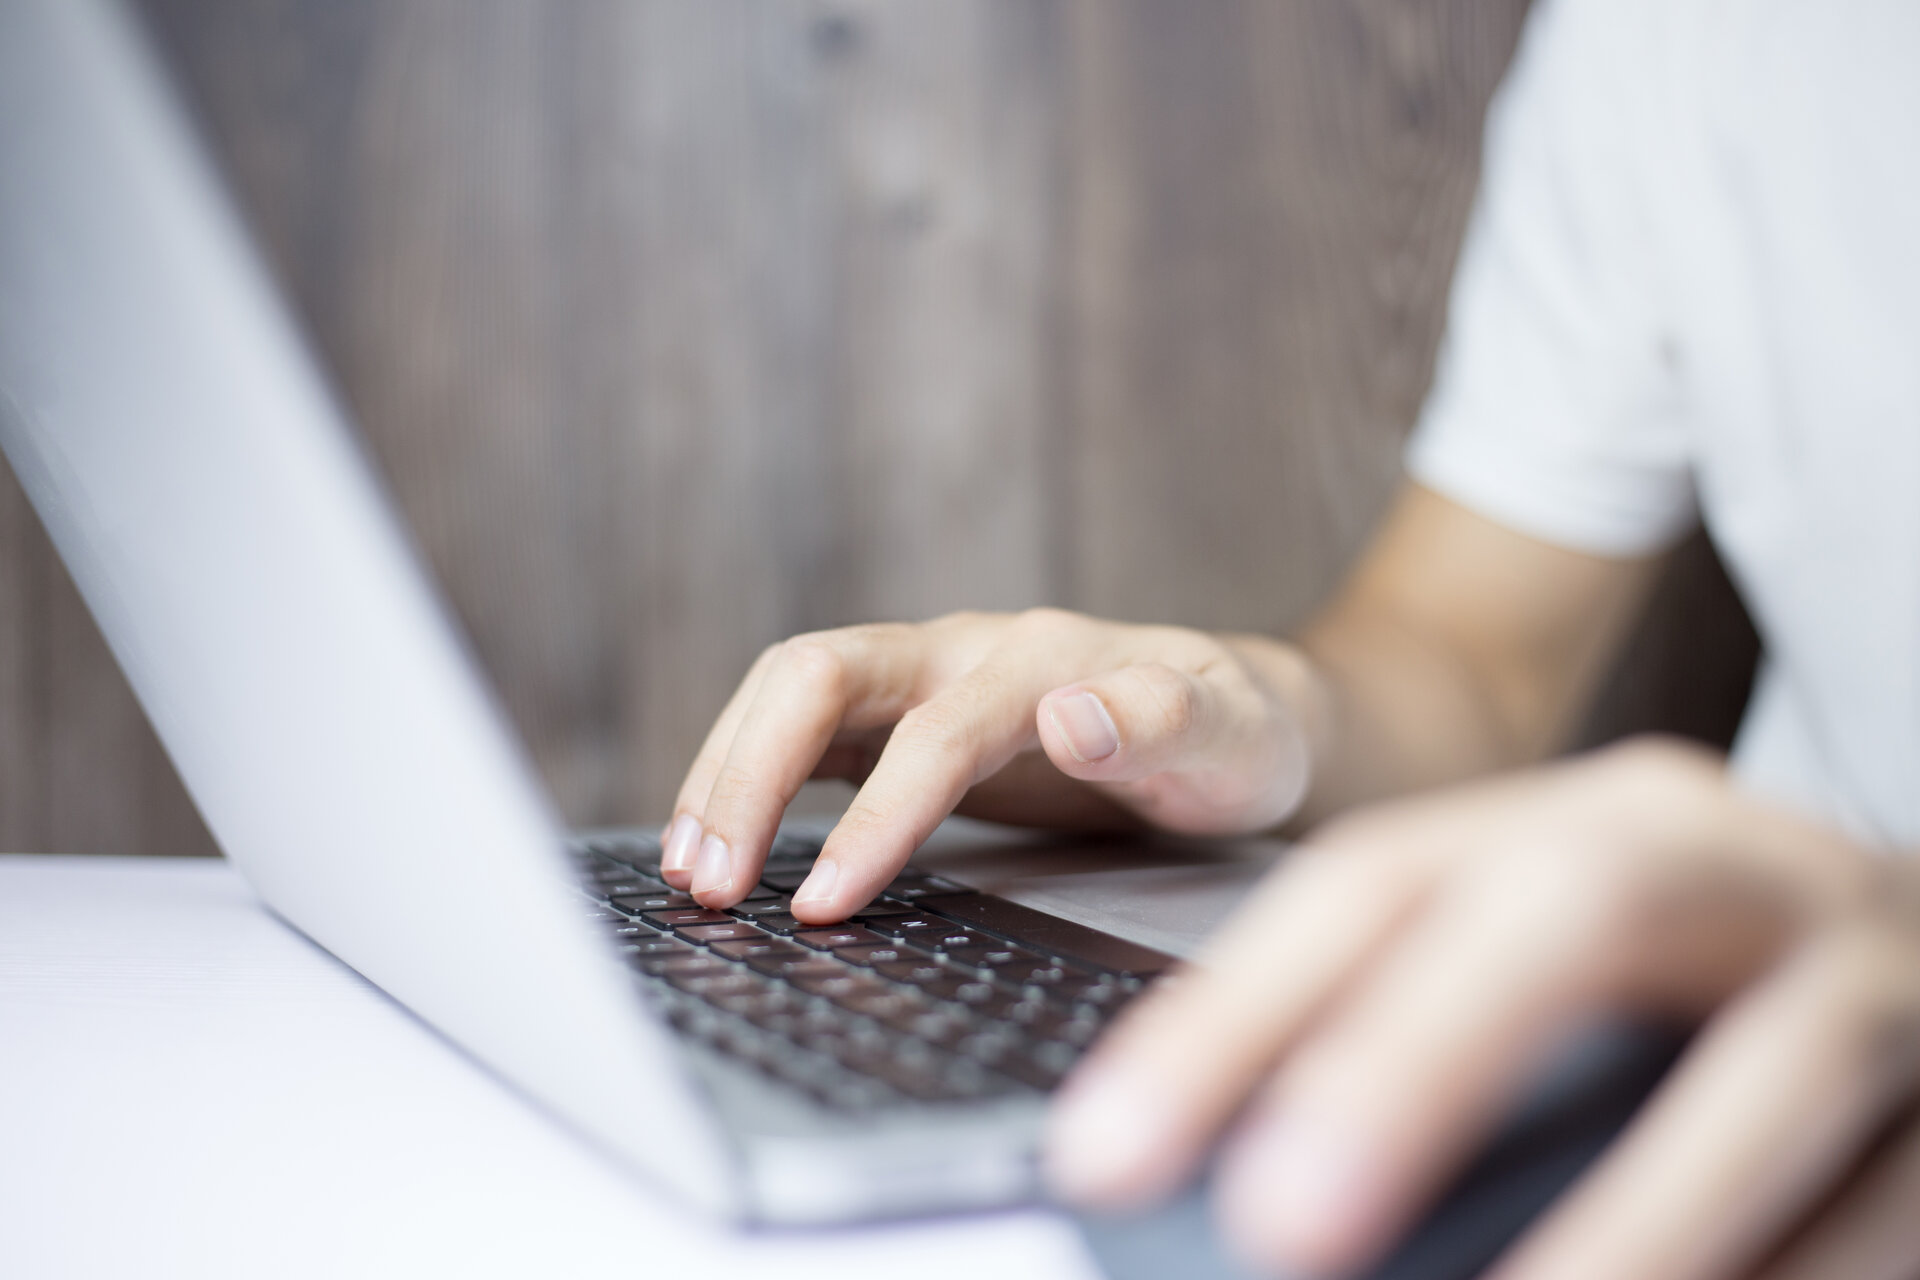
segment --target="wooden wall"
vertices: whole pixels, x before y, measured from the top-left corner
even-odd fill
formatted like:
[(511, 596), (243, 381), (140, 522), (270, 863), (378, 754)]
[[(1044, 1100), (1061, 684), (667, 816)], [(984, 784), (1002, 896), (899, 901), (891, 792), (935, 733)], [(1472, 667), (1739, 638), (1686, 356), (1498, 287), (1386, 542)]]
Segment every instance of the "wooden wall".
[[(1050, 602), (1116, 616), (1271, 629), (1299, 620), (1351, 556), (1396, 479), (1396, 453), (1428, 380), (1447, 280), (1473, 189), (1482, 110), (1512, 51), (1523, 0), (219, 0), (140, 0), (252, 223), (570, 818), (585, 823), (660, 815), (702, 730), (753, 653), (782, 634), (851, 621)], [(187, 853), (209, 842), (11, 480), (0, 486), (0, 844), (10, 848)], [(1710, 556), (1696, 549), (1659, 632), (1602, 716), (1612, 728), (1663, 716), (1719, 733), (1744, 689), (1742, 668), (1694, 661), (1696, 633), (1733, 637)]]

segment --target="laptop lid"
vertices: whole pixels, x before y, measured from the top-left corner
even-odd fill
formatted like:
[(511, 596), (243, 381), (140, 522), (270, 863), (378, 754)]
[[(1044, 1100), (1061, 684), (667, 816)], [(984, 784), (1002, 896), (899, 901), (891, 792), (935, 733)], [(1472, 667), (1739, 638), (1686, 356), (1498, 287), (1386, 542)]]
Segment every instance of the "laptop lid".
[(708, 1108), (696, 1098), (663, 1029), (648, 1018), (565, 884), (560, 826), (263, 269), (133, 21), (103, 0), (11, 0), (0, 7), (0, 442), (217, 841), (275, 910), (502, 1075), (699, 1201), (721, 1205), (728, 1160)]

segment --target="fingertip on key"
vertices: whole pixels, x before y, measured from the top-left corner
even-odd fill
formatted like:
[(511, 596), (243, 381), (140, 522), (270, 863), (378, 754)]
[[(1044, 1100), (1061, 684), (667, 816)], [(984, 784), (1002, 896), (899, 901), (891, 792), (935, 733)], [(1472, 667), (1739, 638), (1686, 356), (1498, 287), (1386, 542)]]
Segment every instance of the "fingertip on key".
[(691, 893), (697, 897), (725, 896), (732, 886), (733, 878), (732, 855), (728, 844), (720, 835), (709, 833), (700, 842), (693, 869)]
[(840, 881), (837, 863), (823, 858), (816, 861), (808, 877), (794, 894), (792, 901), (797, 913), (809, 918), (817, 916), (824, 921), (836, 920), (841, 917), (832, 914), (836, 890)]
[(689, 886), (703, 832), (702, 825), (698, 819), (689, 814), (680, 814), (669, 824), (663, 842), (661, 865), (661, 873), (670, 885), (683, 890)]

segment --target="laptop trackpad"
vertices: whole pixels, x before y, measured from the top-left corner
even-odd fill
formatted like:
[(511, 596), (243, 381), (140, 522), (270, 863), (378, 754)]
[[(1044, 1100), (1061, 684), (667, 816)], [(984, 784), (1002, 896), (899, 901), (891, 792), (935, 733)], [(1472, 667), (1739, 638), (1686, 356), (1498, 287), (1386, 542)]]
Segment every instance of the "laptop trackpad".
[(1174, 955), (1187, 956), (1237, 905), (1288, 847), (1277, 839), (1205, 842), (1164, 839), (1072, 839), (1012, 832), (960, 819), (949, 819), (914, 859), (916, 866), (1017, 903)]

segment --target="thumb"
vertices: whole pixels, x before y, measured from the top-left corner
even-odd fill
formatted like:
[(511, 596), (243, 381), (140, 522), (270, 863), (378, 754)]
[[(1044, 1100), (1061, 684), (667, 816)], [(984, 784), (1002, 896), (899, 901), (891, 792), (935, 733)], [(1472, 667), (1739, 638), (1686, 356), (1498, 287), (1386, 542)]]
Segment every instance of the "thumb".
[(1188, 831), (1245, 831), (1278, 823), (1296, 808), (1305, 791), (1307, 762), (1305, 738), (1292, 714), (1272, 695), (1246, 680), (1218, 681), (1152, 661), (1131, 666), (1051, 691), (1041, 699), (1035, 716), (1041, 745), (1054, 765), (1069, 776), (1098, 785), (1157, 823)]

